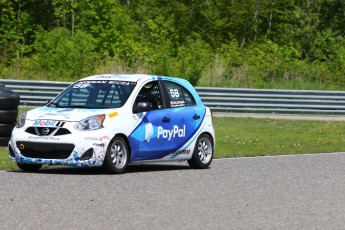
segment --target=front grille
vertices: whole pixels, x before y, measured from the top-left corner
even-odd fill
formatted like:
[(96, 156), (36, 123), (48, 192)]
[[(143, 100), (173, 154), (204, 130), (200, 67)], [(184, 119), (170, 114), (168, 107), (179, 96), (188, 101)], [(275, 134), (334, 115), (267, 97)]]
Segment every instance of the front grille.
[(60, 128), (55, 134), (54, 136), (58, 136), (63, 135), (71, 134), (71, 133), (68, 129), (64, 128)]
[(71, 134), (71, 133), (68, 129), (64, 128), (58, 128), (52, 127), (54, 128), (48, 127), (30, 127), (25, 130), (25, 131), (33, 135), (42, 136), (50, 136), (48, 135), (58, 136), (62, 135)]
[(26, 157), (34, 158), (51, 159), (64, 159), (68, 158), (71, 154), (75, 146), (72, 144), (63, 144), (47, 143), (25, 142), (20, 141), (20, 142), (15, 143), (20, 150), (22, 155)]
[(37, 135), (37, 134), (34, 127), (30, 127), (26, 129), (25, 132), (35, 135)]

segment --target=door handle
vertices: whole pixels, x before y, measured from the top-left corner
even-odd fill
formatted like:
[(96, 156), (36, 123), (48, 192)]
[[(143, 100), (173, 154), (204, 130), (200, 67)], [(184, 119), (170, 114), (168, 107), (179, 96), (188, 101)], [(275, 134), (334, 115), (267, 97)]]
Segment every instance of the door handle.
[(165, 116), (162, 120), (163, 123), (167, 123), (170, 122), (170, 118), (166, 117)]
[(195, 114), (193, 117), (194, 120), (196, 120), (200, 119), (200, 115)]

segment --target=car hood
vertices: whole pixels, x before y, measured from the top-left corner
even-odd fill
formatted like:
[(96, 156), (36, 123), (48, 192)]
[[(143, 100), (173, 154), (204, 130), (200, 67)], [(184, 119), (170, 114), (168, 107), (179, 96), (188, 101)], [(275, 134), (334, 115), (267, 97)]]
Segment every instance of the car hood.
[(74, 122), (79, 121), (88, 117), (100, 114), (110, 115), (111, 117), (111, 113), (113, 113), (117, 111), (117, 109), (87, 109), (65, 108), (56, 108), (46, 107), (42, 107), (29, 111), (27, 114), (26, 119), (29, 120), (52, 120), (69, 121)]

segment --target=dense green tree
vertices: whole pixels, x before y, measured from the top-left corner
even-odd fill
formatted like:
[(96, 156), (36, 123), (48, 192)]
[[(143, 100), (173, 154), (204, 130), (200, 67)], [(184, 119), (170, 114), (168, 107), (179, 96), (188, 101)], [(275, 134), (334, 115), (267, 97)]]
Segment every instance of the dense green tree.
[(92, 72), (99, 57), (95, 51), (96, 43), (95, 39), (91, 35), (77, 31), (73, 37), (71, 36), (71, 32), (64, 28), (58, 28), (48, 32), (43, 31), (37, 34), (37, 39), (34, 45), (35, 52), (34, 63), (38, 70), (43, 70), (46, 74), (47, 78), (52, 79), (64, 79), (62, 80), (74, 79), (85, 74)]
[(14, 9), (13, 2), (9, 0), (1, 0), (0, 3), (1, 14), (0, 15), (0, 51), (3, 55), (0, 55), (0, 67), (5, 69), (5, 66), (10, 64), (10, 60), (16, 57), (16, 53), (17, 49), (19, 36), (18, 37), (16, 26), (16, 13)]
[[(226, 86), (274, 87), (272, 82), (283, 81), (312, 81), (322, 84), (331, 84), (345, 87), (345, 81), (342, 76), (344, 70), (345, 4), (344, 0), (273, 0), (269, 1), (259, 0), (138, 0), (97, 0), (0, 0), (0, 50), (3, 54), (0, 58), (0, 73), (2, 77), (29, 77), (42, 76), (42, 78), (76, 78), (103, 69), (119, 69), (130, 72), (141, 70), (154, 74), (182, 76), (188, 79), (194, 84), (212, 82), (211, 77), (214, 76), (216, 84)], [(108, 68), (107, 66), (121, 65), (121, 68)], [(76, 66), (76, 60), (80, 60)]]

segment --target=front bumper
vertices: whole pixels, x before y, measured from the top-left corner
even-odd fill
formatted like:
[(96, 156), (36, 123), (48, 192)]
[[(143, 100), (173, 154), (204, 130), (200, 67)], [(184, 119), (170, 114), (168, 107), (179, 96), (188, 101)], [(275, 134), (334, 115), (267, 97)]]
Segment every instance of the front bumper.
[(54, 136), (40, 136), (27, 132), (28, 127), (14, 128), (8, 148), (10, 158), (13, 162), (21, 164), (44, 164), (55, 165), (86, 166), (92, 167), (95, 166), (102, 166), (108, 145), (112, 137), (105, 134), (105, 130), (103, 129), (92, 131), (79, 131), (71, 129), (72, 133), (64, 135)]

